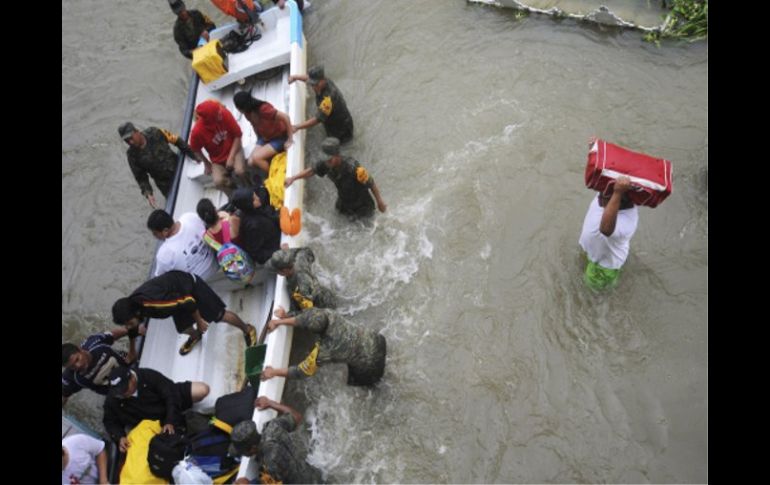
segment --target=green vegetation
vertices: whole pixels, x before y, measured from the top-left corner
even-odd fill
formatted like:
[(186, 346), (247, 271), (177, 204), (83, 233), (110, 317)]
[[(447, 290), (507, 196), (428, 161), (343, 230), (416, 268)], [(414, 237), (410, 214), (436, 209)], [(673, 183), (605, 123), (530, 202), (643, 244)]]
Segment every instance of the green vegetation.
[(708, 0), (673, 0), (670, 4), (670, 13), (666, 16), (664, 24), (660, 31), (656, 31), (648, 33), (644, 36), (645, 40), (658, 44), (660, 40), (665, 38), (686, 39), (693, 41), (708, 37)]

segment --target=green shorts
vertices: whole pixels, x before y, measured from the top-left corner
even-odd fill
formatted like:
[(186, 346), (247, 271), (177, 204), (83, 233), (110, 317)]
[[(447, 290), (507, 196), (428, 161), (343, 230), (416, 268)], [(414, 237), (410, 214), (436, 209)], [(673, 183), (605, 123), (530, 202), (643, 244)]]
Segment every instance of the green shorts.
[(620, 275), (621, 269), (607, 269), (589, 260), (588, 261), (584, 275), (584, 280), (591, 289), (598, 291), (614, 288), (617, 284)]

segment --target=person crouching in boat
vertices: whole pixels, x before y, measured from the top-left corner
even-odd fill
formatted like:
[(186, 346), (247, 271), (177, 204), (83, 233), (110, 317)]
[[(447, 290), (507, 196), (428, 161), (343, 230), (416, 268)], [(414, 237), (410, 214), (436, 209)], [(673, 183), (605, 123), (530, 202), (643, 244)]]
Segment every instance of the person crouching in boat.
[(302, 415), (292, 407), (279, 403), (261, 395), (253, 404), (258, 410), (273, 409), (280, 414), (266, 423), (261, 434), (257, 430), (256, 425), (252, 419), (239, 422), (233, 428), (230, 436), (231, 444), (228, 453), (232, 456), (241, 456), (258, 457), (260, 465), (257, 477), (252, 481), (245, 477), (235, 480), (236, 484), (254, 484), (283, 483), (287, 484), (310, 483), (323, 483), (321, 471), (309, 464), (299, 452), (292, 436), (294, 431), (303, 421)]
[(615, 183), (611, 195), (600, 193), (592, 201), (586, 214), (579, 242), (580, 246), (585, 250), (588, 261), (583, 279), (590, 288), (597, 291), (616, 287), (622, 267), (628, 256), (630, 248), (630, 241), (636, 231), (638, 223), (638, 209), (625, 193), (631, 188), (630, 179), (626, 176), (620, 176)]
[(267, 332), (272, 332), (282, 325), (293, 326), (307, 329), (319, 335), (319, 340), (305, 360), (298, 365), (289, 367), (276, 369), (270, 366), (265, 367), (261, 375), (261, 380), (267, 380), (277, 376), (288, 378), (302, 378), (315, 375), (319, 366), (328, 363), (346, 363), (348, 368), (347, 385), (359, 386), (374, 385), (380, 380), (384, 373), (386, 357), (386, 341), (384, 336), (371, 329), (354, 324), (331, 309), (312, 308), (305, 310), (296, 317), (290, 317), (280, 305), (274, 314), (279, 318), (268, 321)]
[(175, 383), (158, 371), (148, 368), (139, 368), (133, 371), (122, 366), (113, 370), (110, 375), (110, 390), (103, 406), (103, 422), (105, 429), (111, 438), (119, 447), (120, 451), (125, 453), (130, 445), (125, 432), (126, 427), (133, 428), (143, 420), (160, 420), (162, 432), (173, 434), (180, 428), (184, 428), (183, 412), (191, 408), (193, 403), (201, 401), (209, 394), (210, 388), (206, 383), (188, 381)]
[(269, 195), (264, 187), (239, 189), (234, 192), (230, 202), (238, 209), (237, 215), (241, 218), (239, 232), (241, 247), (256, 263), (265, 264), (275, 251), (280, 248), (281, 231), (280, 231), (277, 213), (269, 203)]
[(203, 334), (207, 331), (209, 323), (223, 321), (241, 330), (248, 346), (256, 345), (257, 335), (254, 327), (246, 323), (235, 313), (228, 310), (219, 296), (199, 277), (193, 274), (174, 270), (153, 278), (138, 287), (130, 296), (118, 299), (112, 307), (113, 320), (117, 324), (131, 328), (136, 327), (146, 318), (165, 318), (172, 317), (178, 334), (187, 333), (189, 337), (179, 350), (180, 355), (187, 355), (201, 339)]
[(246, 118), (251, 124), (258, 138), (257, 145), (248, 158), (248, 165), (257, 167), (263, 171), (265, 175), (269, 173), (269, 164), (273, 156), (289, 148), (293, 142), (291, 131), (291, 122), (288, 115), (277, 110), (271, 103), (254, 98), (248, 92), (242, 91), (235, 94), (234, 99), (235, 106)]
[(247, 186), (246, 167), (242, 144), (242, 132), (235, 119), (228, 109), (216, 100), (206, 100), (199, 104), (195, 109), (196, 122), (192, 129), (190, 137), (190, 148), (197, 154), (202, 156), (201, 150), (205, 148), (212, 162), (206, 165), (206, 173), (212, 175), (215, 187), (230, 197), (237, 186)]
[(376, 201), (378, 209), (382, 212), (386, 211), (387, 207), (382, 198), (374, 180), (360, 163), (351, 157), (344, 157), (340, 155), (340, 142), (337, 138), (329, 137), (324, 140), (322, 144), (323, 155), (313, 166), (304, 170), (298, 174), (286, 178), (284, 183), (287, 188), (296, 180), (307, 178), (315, 174), (321, 177), (328, 176), (334, 183), (337, 189), (338, 196), (335, 206), (338, 211), (346, 215), (357, 217), (370, 217), (374, 212), (374, 202), (369, 194), (370, 190)]
[(322, 285), (312, 271), (312, 264), (316, 258), (311, 248), (294, 248), (290, 249), (285, 245), (271, 256), (268, 265), (280, 275), (286, 277), (286, 284), (291, 300), (291, 310), (295, 312), (314, 307), (323, 308), (336, 308), (336, 296), (332, 291)]

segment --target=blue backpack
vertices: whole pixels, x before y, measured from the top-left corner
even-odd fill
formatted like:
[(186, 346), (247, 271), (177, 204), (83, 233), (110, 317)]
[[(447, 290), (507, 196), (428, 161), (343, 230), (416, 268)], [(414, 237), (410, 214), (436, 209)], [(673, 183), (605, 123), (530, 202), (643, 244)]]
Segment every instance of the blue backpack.
[(251, 282), (255, 273), (255, 266), (252, 260), (248, 254), (238, 246), (231, 241), (230, 236), (229, 221), (225, 220), (222, 223), (222, 229), (224, 244), (221, 244), (212, 237), (208, 230), (203, 237), (205, 241), (210, 247), (216, 251), (216, 257), (219, 264), (226, 276), (230, 279), (241, 283), (247, 285)]

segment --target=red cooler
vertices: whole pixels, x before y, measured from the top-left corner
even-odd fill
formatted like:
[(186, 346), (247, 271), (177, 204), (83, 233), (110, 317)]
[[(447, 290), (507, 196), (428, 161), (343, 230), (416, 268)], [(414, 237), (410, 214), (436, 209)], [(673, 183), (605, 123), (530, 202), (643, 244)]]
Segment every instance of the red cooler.
[(631, 151), (603, 140), (596, 140), (592, 145), (588, 154), (588, 160), (585, 172), (585, 182), (587, 187), (603, 193), (609, 193), (617, 178), (623, 175), (629, 176), (633, 188), (627, 192), (631, 200), (637, 205), (643, 205), (654, 208), (666, 198), (672, 192), (672, 167), (670, 161)]

